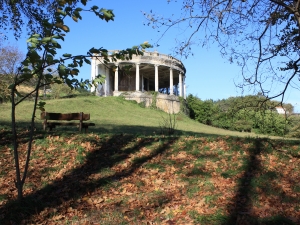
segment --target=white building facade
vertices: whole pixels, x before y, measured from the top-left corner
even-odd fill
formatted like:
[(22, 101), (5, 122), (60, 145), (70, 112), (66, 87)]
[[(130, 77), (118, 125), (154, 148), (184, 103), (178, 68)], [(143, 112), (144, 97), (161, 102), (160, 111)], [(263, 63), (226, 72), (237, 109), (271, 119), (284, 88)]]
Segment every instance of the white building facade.
[[(96, 91), (96, 95), (103, 96), (117, 96), (123, 93), (128, 93), (133, 92), (137, 93), (152, 92), (154, 91), (163, 94), (179, 96), (185, 98), (186, 98), (186, 88), (185, 84), (186, 70), (182, 62), (174, 57), (156, 52), (144, 52), (144, 55), (133, 55), (131, 60), (119, 60), (105, 64), (102, 62), (101, 57), (93, 57), (91, 64), (91, 80), (95, 79), (96, 76), (100, 74), (105, 76), (105, 83), (99, 85)], [(95, 86), (90, 91), (95, 92)]]

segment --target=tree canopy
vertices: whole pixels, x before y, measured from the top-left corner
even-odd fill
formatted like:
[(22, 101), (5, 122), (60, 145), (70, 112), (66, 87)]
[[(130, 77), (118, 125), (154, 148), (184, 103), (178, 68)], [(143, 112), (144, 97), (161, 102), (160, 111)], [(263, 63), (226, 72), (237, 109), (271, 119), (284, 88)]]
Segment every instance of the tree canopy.
[(267, 99), (263, 96), (259, 95), (251, 95), (240, 97), (233, 97), (216, 101), (208, 100), (203, 101), (197, 97), (190, 94), (187, 98), (187, 103), (190, 113), (191, 118), (201, 123), (229, 130), (253, 132), (257, 133), (282, 136), (286, 135), (291, 137), (299, 135), (299, 132), (294, 132), (299, 126), (299, 121), (298, 116), (293, 116), (293, 106), (290, 104), (283, 104), (285, 111), (284, 115), (280, 114), (276, 111), (276, 107), (281, 104), (277, 101)]
[[(6, 38), (7, 33), (12, 31), (17, 40), (23, 32), (24, 34), (24, 28), (26, 28), (27, 34), (30, 35), (36, 33), (43, 34), (45, 26), (45, 22), (55, 20), (55, 13), (60, 11), (58, 9), (67, 5), (66, 15), (71, 16), (73, 20), (77, 22), (78, 20), (82, 18), (78, 10), (76, 11), (77, 6), (80, 5), (86, 6), (88, 0), (13, 0), (15, 1), (7, 0), (0, 0), (0, 29), (2, 30), (3, 34)], [(84, 11), (94, 12), (98, 17), (107, 21), (113, 20), (113, 15), (111, 10), (105, 10), (105, 13), (101, 12), (98, 9), (98, 7), (93, 7), (90, 9), (80, 9)], [(75, 12), (75, 14), (71, 13)]]
[(0, 75), (13, 75), (17, 74), (18, 67), (22, 66), (21, 65), (21, 61), (24, 59), (24, 55), (17, 46), (7, 45), (3, 46), (0, 46)]
[(42, 32), (42, 22), (44, 19), (48, 19), (52, 17), (54, 11), (56, 10), (57, 2), (56, 0), (17, 0), (13, 1), (7, 0), (0, 0), (0, 29), (4, 31), (4, 35), (8, 33), (8, 32), (12, 30), (16, 38), (20, 37), (23, 27), (26, 27), (28, 33), (38, 32)]
[[(201, 0), (197, 1), (191, 0), (184, 0), (182, 3), (182, 11), (181, 15), (173, 15), (169, 17), (160, 16), (154, 12), (145, 14), (149, 22), (148, 24), (156, 29), (164, 30), (163, 35), (170, 29), (175, 28), (184, 33), (186, 38), (178, 40), (178, 44), (176, 48), (176, 53), (187, 57), (194, 52), (193, 45), (200, 45), (205, 46), (209, 42), (217, 43), (220, 48), (220, 53), (231, 61), (237, 63), (242, 69), (243, 82), (237, 85), (242, 88), (249, 86), (254, 87), (254, 92), (260, 92), (265, 96), (269, 98), (284, 97), (286, 91), (289, 86), (299, 88), (296, 78), (299, 77), (300, 56), (299, 54), (300, 36), (300, 0)], [(175, 0), (167, 0), (171, 4)]]

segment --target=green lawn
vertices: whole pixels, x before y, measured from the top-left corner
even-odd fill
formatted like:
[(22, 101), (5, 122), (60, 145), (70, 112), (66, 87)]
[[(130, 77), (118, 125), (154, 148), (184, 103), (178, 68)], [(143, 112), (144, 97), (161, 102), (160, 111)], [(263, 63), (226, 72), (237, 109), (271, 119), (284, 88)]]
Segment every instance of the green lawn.
[[(134, 102), (125, 100), (119, 97), (111, 97), (101, 98), (95, 96), (74, 98), (65, 99), (51, 100), (46, 101), (46, 111), (51, 112), (58, 112), (62, 113), (75, 112), (91, 113), (91, 118), (90, 122), (94, 122), (96, 126), (91, 128), (91, 132), (119, 133), (140, 134), (160, 134), (161, 130), (159, 125), (163, 122), (163, 118), (167, 118), (168, 114), (161, 111), (148, 108), (143, 108)], [(253, 133), (246, 133), (229, 131), (204, 125), (193, 120), (184, 115), (176, 115), (177, 134), (190, 134), (194, 135), (211, 134), (221, 135), (240, 136), (248, 137), (249, 136), (256, 137), (257, 135)], [(20, 122), (20, 126), (25, 125), (25, 122), (30, 121), (33, 102), (25, 101), (18, 106), (17, 111), (17, 118)], [(10, 126), (10, 104), (2, 104), (1, 108), (0, 127), (2, 125)], [(40, 111), (37, 111), (36, 125), (38, 129), (41, 129)], [(71, 127), (66, 129), (69, 130), (74, 131), (75, 129)], [(61, 128), (57, 127), (58, 132), (63, 129)]]

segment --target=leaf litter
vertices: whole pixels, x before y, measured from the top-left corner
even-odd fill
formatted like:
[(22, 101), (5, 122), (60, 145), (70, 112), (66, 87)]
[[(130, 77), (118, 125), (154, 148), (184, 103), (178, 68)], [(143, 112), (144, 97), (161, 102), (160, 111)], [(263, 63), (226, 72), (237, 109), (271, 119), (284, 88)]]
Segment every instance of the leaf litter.
[[(299, 205), (300, 195), (299, 175), (300, 159), (292, 154), (288, 155), (277, 150), (285, 148), (295, 152), (299, 149), (294, 142), (281, 142), (265, 139), (245, 139), (229, 137), (210, 138), (189, 136), (172, 137), (156, 136), (136, 137), (128, 135), (114, 135), (100, 136), (96, 134), (88, 134), (87, 136), (77, 135), (66, 136), (50, 135), (34, 142), (28, 177), (24, 189), (24, 199), (26, 206), (17, 216), (12, 211), (21, 209), (15, 201), (17, 194), (14, 184), (14, 166), (10, 147), (5, 143), (1, 146), (0, 171), (0, 224), (122, 224), (225, 224), (233, 221), (237, 224), (246, 224), (245, 221), (254, 221), (258, 224), (263, 224), (279, 216), (294, 224), (300, 224), (300, 209)], [(26, 142), (20, 144), (20, 162), (23, 167), (25, 160)], [(265, 148), (272, 141), (272, 150)]]

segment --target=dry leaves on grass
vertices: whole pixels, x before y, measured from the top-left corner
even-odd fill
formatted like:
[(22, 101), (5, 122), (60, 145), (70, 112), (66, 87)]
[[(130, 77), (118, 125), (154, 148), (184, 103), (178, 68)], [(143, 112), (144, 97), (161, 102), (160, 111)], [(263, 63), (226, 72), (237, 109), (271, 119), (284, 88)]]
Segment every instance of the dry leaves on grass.
[[(24, 189), (26, 201), (30, 202), (34, 196), (35, 205), (30, 207), (16, 218), (8, 216), (17, 206), (9, 206), (8, 202), (16, 198), (11, 150), (8, 146), (2, 146), (0, 164), (2, 169), (0, 179), (0, 221), (17, 221), (21, 224), (59, 224), (64, 223), (87, 224), (218, 224), (234, 220), (236, 224), (242, 224), (246, 221), (260, 221), (278, 214), (297, 224), (300, 218), (298, 203), (300, 199), (299, 173), (300, 159), (296, 157), (289, 157), (269, 148), (265, 140), (224, 138), (182, 137), (166, 138), (148, 137), (140, 138), (124, 135), (100, 137), (94, 133), (87, 136), (48, 136), (44, 139), (36, 140), (34, 144), (29, 176)], [(25, 142), (19, 146), (22, 151), (20, 164), (24, 165)], [(297, 150), (296, 146), (290, 146), (285, 146)], [(280, 148), (284, 147), (281, 142)]]

